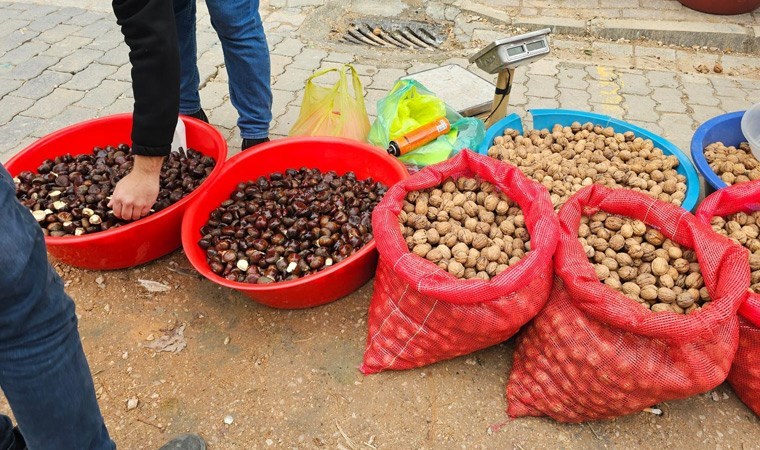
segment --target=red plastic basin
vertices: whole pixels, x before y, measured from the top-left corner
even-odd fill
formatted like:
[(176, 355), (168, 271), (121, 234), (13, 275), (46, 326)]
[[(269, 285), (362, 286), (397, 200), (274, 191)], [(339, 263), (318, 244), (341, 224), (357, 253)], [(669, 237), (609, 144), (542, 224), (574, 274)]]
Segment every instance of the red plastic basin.
[(397, 160), (386, 153), (368, 145), (345, 139), (322, 137), (299, 137), (275, 140), (234, 156), (225, 165), (217, 179), (204, 193), (202, 201), (195, 202), (188, 207), (182, 225), (182, 241), (185, 252), (193, 266), (208, 279), (223, 286), (238, 290), (256, 301), (271, 307), (292, 309), (313, 307), (339, 299), (359, 288), (374, 275), (378, 256), (375, 241), (371, 241), (349, 258), (323, 271), (295, 280), (262, 285), (234, 282), (217, 275), (210, 270), (206, 260), (206, 252), (197, 244), (201, 237), (200, 228), (205, 225), (212, 210), (228, 199), (238, 183), (251, 180), (277, 172), (304, 167), (316, 168), (323, 172), (334, 170), (340, 175), (352, 170), (359, 179), (372, 178), (389, 186), (409, 176), (406, 168)]
[[(226, 141), (213, 126), (192, 118), (184, 118), (188, 146), (215, 159), (217, 164), (211, 174), (198, 189), (170, 207), (130, 224), (100, 232), (76, 237), (46, 237), (47, 251), (61, 262), (77, 267), (94, 270), (113, 270), (142, 264), (169, 253), (180, 247), (182, 217), (188, 204), (207, 188), (220, 173), (227, 155)], [(25, 170), (35, 171), (43, 161), (67, 153), (74, 155), (91, 153), (95, 146), (117, 145), (121, 143), (131, 144), (132, 114), (119, 114), (86, 121), (67, 127), (43, 137), (10, 159), (5, 166), (13, 177)]]

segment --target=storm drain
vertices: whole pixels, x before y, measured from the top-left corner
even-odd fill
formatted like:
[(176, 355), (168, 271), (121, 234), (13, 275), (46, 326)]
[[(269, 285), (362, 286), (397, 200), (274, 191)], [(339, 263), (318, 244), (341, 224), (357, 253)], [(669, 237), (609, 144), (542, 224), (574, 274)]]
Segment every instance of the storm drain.
[(377, 19), (379, 20), (364, 20), (351, 23), (343, 37), (344, 41), (356, 44), (367, 45), (378, 47), (412, 49), (436, 49), (444, 43), (446, 36), (442, 27), (423, 22), (413, 21), (387, 20)]

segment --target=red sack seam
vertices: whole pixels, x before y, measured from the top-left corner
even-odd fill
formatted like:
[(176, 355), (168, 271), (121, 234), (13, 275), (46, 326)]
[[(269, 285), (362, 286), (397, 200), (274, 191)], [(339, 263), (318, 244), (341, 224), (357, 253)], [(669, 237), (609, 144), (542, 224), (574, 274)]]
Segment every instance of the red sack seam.
[[(378, 250), (381, 256), (394, 263), (394, 272), (406, 283), (418, 286), (420, 294), (435, 296), (439, 300), (454, 304), (471, 304), (492, 301), (519, 289), (524, 279), (539, 271), (536, 266), (553, 254), (557, 244), (557, 235), (551, 232), (558, 226), (556, 214), (540, 215), (540, 211), (553, 211), (549, 194), (545, 187), (525, 176), (515, 167), (488, 157), (475, 154), (468, 150), (464, 150), (456, 156), (438, 165), (427, 167), (413, 176), (395, 185), (389, 190), (373, 213), (373, 228)], [(460, 280), (431, 262), (412, 254), (408, 249), (399, 229), (397, 217), (401, 210), (406, 193), (439, 185), (449, 176), (474, 175), (475, 173), (492, 184), (520, 206), (526, 219), (526, 226), (531, 236), (531, 249), (521, 261), (490, 280)], [(421, 265), (431, 265), (436, 268), (427, 284), (417, 283)], [(461, 159), (467, 163), (469, 171), (453, 170), (461, 164)], [(463, 291), (468, 292), (466, 296), (461, 295)]]
[[(749, 268), (747, 263), (742, 271), (741, 262), (746, 260), (746, 249), (717, 234), (696, 219), (680, 207), (654, 199), (642, 193), (621, 189), (612, 189), (598, 185), (591, 185), (577, 192), (559, 211), (561, 234), (555, 258), (555, 271), (562, 279), (574, 305), (587, 313), (596, 320), (632, 333), (657, 339), (694, 340), (706, 333), (712, 334), (716, 324), (729, 320), (736, 314), (741, 302), (741, 296), (729, 294), (715, 299), (715, 292), (709, 292), (714, 299), (709, 308), (685, 316), (672, 313), (653, 313), (644, 309), (618, 291), (600, 283), (576, 235), (582, 215), (587, 215), (589, 210), (600, 210), (644, 221), (648, 225), (658, 228), (664, 235), (672, 240), (695, 250), (699, 262), (706, 257), (714, 257), (700, 245), (696, 245), (695, 236), (721, 240), (727, 247), (718, 265), (737, 266), (739, 270), (727, 271), (731, 284), (739, 283), (749, 285)], [(686, 230), (686, 234), (675, 239), (676, 230)], [(658, 214), (649, 217), (651, 210), (657, 205)], [(708, 274), (702, 273), (706, 280), (705, 285), (721, 284), (707, 282)], [(671, 226), (676, 218), (677, 227)], [(636, 208), (637, 204), (647, 208)]]
[(393, 366), (400, 355), (404, 353), (409, 344), (413, 341), (424, 327), (438, 304), (438, 300), (436, 300), (417, 330), (407, 341), (398, 353), (394, 357), (392, 361), (387, 365), (380, 370), (385, 370)]
[[(724, 217), (740, 212), (748, 213), (760, 210), (760, 180), (727, 187), (719, 190), (706, 198), (699, 207), (696, 214), (698, 220), (709, 227), (713, 217)], [(752, 292), (748, 289), (744, 300), (739, 309), (739, 314), (756, 327), (760, 328), (760, 294)]]

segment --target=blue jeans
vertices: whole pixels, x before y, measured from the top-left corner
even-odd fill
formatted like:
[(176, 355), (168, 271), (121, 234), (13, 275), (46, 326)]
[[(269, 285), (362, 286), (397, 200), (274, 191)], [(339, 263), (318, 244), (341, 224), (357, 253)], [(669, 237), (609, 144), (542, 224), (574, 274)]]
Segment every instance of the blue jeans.
[[(97, 403), (92, 378), (78, 334), (74, 303), (64, 292), (62, 281), (52, 267), (48, 264), (44, 239), (39, 226), (27, 209), (16, 200), (13, 182), (6, 170), (0, 164), (0, 385), (16, 418), (19, 427), (29, 449), (84, 450), (114, 449), (115, 445), (110, 439)], [(19, 441), (7, 416), (0, 415), (0, 450), (15, 449)]]
[[(270, 64), (269, 51), (261, 18), (258, 10), (259, 0), (206, 0), (212, 24), (220, 39), (229, 80), (230, 101), (239, 113), (238, 125), (242, 138), (257, 139), (268, 137), (271, 119), (272, 95), (270, 84)], [(179, 45), (181, 77), (180, 94), (180, 114), (192, 114), (202, 108), (198, 91), (200, 80), (197, 64), (196, 27), (196, 0), (173, 0)]]

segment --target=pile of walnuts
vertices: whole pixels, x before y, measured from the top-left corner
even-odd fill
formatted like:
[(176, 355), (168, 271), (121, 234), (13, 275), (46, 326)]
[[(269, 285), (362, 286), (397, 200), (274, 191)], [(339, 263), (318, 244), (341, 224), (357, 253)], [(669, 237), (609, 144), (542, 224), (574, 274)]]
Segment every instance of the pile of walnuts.
[(543, 184), (550, 192), (554, 207), (559, 208), (573, 194), (585, 186), (599, 184), (614, 188), (628, 188), (646, 193), (663, 201), (681, 206), (687, 189), (685, 176), (677, 173), (679, 162), (675, 155), (666, 155), (650, 141), (637, 137), (631, 132), (617, 133), (610, 127), (574, 122), (570, 127), (555, 125), (551, 130), (531, 130), (522, 135), (515, 129), (506, 129), (503, 136), (497, 136), (487, 155), (508, 162), (521, 169), (523, 173)]
[(760, 180), (760, 162), (752, 155), (748, 142), (743, 142), (737, 147), (731, 146), (727, 147), (721, 142), (717, 142), (707, 146), (704, 150), (704, 156), (711, 168), (727, 185), (731, 185), (751, 181)]
[(760, 211), (756, 211), (751, 213), (737, 213), (726, 218), (718, 217), (712, 217), (711, 222), (712, 228), (717, 232), (727, 236), (737, 243), (746, 247), (750, 252), (750, 256), (749, 261), (751, 273), (751, 290), (756, 293), (760, 294)]
[(454, 276), (461, 279), (479, 278), (488, 280), (520, 261), (530, 249), (530, 237), (525, 225), (525, 219), (521, 209), (491, 184), (476, 178), (461, 177), (455, 180), (449, 178), (442, 185), (422, 191), (413, 191), (408, 193), (398, 218), (401, 230), (410, 251), (434, 263)]
[(628, 297), (654, 312), (667, 311), (686, 314), (707, 306), (711, 300), (703, 280), (695, 252), (684, 248), (667, 238), (659, 231), (648, 226), (644, 222), (602, 212), (598, 212), (590, 217), (584, 216), (578, 231), (579, 239), (601, 282), (621, 292)]

